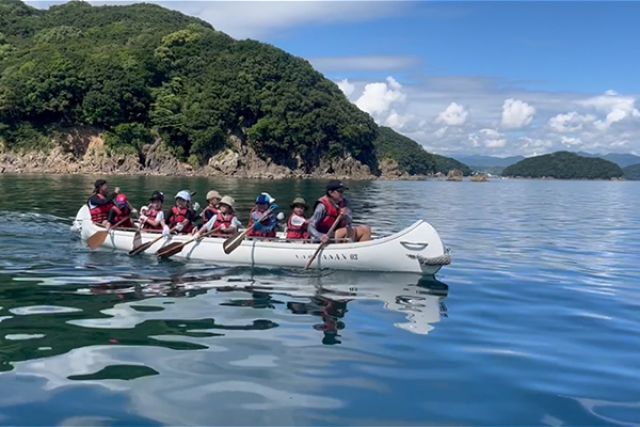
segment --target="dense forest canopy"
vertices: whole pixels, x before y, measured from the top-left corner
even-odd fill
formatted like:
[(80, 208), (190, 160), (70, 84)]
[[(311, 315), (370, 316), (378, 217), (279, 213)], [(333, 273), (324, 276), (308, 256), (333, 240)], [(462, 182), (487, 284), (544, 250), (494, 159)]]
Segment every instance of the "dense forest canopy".
[[(324, 158), (336, 158), (350, 155), (376, 171), (378, 162), (374, 139), (380, 141), (378, 128), (370, 116), (349, 102), (336, 85), (313, 69), (307, 61), (265, 44), (250, 40), (237, 41), (200, 20), (152, 4), (94, 7), (84, 2), (74, 1), (42, 11), (32, 8), (17, 0), (3, 0), (0, 6), (0, 138), (9, 149), (45, 148), (59, 129), (88, 126), (107, 132), (106, 143), (112, 150), (139, 154), (143, 146), (159, 136), (178, 157), (203, 164), (214, 154), (231, 145), (233, 135), (260, 155), (282, 165), (310, 171)], [(420, 152), (424, 165), (412, 162), (406, 166), (415, 172), (432, 170), (431, 156)]]
[(605, 179), (618, 178), (623, 176), (623, 170), (617, 165), (604, 159), (583, 157), (574, 153), (566, 152), (557, 152), (555, 153), (528, 158), (521, 161), (504, 169), (503, 176), (541, 178), (545, 177), (561, 179)]

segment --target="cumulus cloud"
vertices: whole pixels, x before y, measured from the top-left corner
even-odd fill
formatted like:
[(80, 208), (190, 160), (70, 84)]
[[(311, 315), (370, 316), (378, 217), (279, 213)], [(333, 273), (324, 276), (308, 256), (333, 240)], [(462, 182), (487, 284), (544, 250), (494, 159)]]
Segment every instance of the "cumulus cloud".
[(555, 131), (561, 133), (573, 132), (581, 130), (586, 125), (592, 123), (597, 119), (591, 114), (582, 115), (575, 111), (571, 112), (558, 114), (549, 119), (549, 127)]
[(502, 109), (502, 117), (501, 124), (503, 128), (510, 129), (518, 129), (529, 125), (533, 120), (536, 110), (534, 107), (523, 101), (517, 99), (509, 98), (504, 101)]
[(355, 89), (355, 85), (349, 82), (348, 79), (344, 79), (337, 82), (336, 83), (341, 91), (346, 95), (344, 96), (350, 97), (353, 93)]
[(452, 101), (445, 110), (441, 112), (436, 119), (436, 123), (443, 124), (450, 126), (459, 126), (463, 125), (467, 121), (468, 113), (464, 107)]
[(469, 139), (474, 147), (478, 147), (483, 146), (490, 149), (504, 148), (507, 144), (506, 138), (504, 138), (503, 134), (494, 129), (488, 128), (483, 128), (476, 132), (474, 132), (469, 135)]
[(386, 82), (378, 82), (366, 84), (363, 92), (356, 102), (357, 107), (375, 117), (374, 118), (390, 111), (391, 107), (396, 103), (403, 103), (406, 99), (406, 94), (403, 92), (402, 87), (393, 77), (387, 77)]
[(587, 107), (606, 114), (605, 118), (594, 122), (595, 127), (601, 131), (606, 131), (612, 125), (628, 118), (636, 118), (640, 117), (640, 112), (635, 107), (635, 98), (628, 96), (621, 96), (616, 92), (612, 90), (608, 90), (603, 95), (595, 96), (579, 102), (580, 105)]
[(400, 130), (404, 128), (411, 118), (411, 115), (404, 115), (400, 114), (394, 110), (392, 110), (384, 122), (385, 125), (395, 129)]

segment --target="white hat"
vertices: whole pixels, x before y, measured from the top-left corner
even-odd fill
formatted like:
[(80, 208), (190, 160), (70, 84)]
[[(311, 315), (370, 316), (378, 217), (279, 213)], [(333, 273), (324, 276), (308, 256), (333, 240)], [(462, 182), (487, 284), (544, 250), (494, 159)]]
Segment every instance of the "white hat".
[(177, 199), (179, 198), (184, 200), (188, 202), (191, 202), (191, 195), (188, 191), (184, 190), (180, 191), (176, 194), (175, 199)]
[(224, 204), (227, 205), (233, 209), (235, 204), (235, 200), (231, 197), (227, 195), (225, 195), (225, 196), (221, 198), (220, 204)]

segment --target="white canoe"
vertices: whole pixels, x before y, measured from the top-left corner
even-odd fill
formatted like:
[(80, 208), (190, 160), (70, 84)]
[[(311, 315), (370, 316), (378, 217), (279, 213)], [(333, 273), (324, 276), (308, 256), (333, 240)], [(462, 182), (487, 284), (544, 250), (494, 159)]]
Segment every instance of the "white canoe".
[[(443, 266), (451, 262), (448, 252), (435, 229), (429, 223), (420, 220), (400, 232), (366, 242), (330, 244), (323, 249), (314, 263), (315, 268), (342, 270), (376, 271), (417, 273), (433, 275)], [(224, 237), (208, 237), (185, 246), (182, 251), (172, 257), (206, 261), (222, 265), (241, 265), (294, 268), (303, 268), (318, 247), (318, 243), (307, 243), (281, 239), (245, 239), (241, 245), (230, 254), (225, 254), (223, 250)], [(133, 250), (135, 231), (115, 229), (110, 231), (108, 237), (103, 244), (104, 247), (127, 251)], [(84, 205), (78, 212), (72, 228), (80, 232), (81, 238), (85, 241), (96, 232), (105, 229), (91, 221), (88, 208)], [(162, 239), (147, 249), (146, 254), (154, 254), (161, 248), (171, 242), (185, 242), (192, 237), (185, 235), (174, 235), (169, 238)], [(152, 240), (158, 237), (157, 233), (141, 232), (135, 246)]]

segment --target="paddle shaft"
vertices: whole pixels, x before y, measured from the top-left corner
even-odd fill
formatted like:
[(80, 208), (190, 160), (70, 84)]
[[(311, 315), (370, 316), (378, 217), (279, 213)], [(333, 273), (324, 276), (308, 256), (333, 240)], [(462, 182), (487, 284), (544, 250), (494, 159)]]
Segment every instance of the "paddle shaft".
[(220, 226), (200, 236), (191, 239), (183, 243), (181, 243), (175, 246), (170, 247), (166, 247), (164, 251), (162, 249), (158, 252), (158, 256), (162, 258), (167, 258), (172, 256), (180, 252), (184, 247), (193, 242), (197, 240), (198, 241), (205, 237), (215, 233), (220, 230), (222, 226)]
[(98, 231), (91, 236), (87, 240), (87, 244), (90, 249), (95, 249), (104, 243), (107, 237), (110, 230), (117, 227), (126, 221), (130, 219), (129, 217), (123, 219), (114, 225), (109, 227), (108, 229)]
[[(315, 252), (309, 260), (305, 266), (305, 270), (310, 268), (310, 267), (322, 249), (323, 249), (330, 243), (328, 242), (324, 243), (321, 243)], [(342, 219), (343, 215), (341, 214), (340, 213), (326, 234), (329, 235), (334, 232), (336, 228)]]
[(235, 236), (228, 238), (223, 244), (223, 249), (226, 254), (230, 253), (237, 248), (246, 237), (249, 232), (254, 228), (256, 224), (260, 223), (270, 215), (273, 213), (271, 206), (260, 218), (249, 227), (241, 233)]

